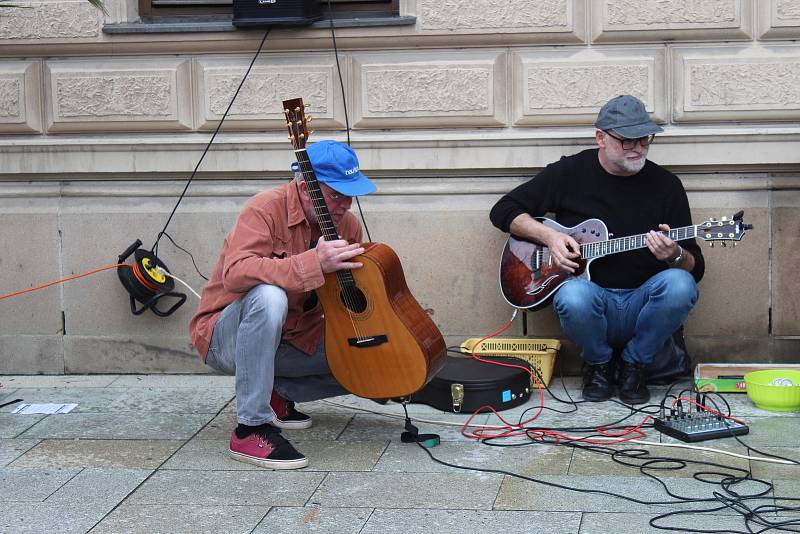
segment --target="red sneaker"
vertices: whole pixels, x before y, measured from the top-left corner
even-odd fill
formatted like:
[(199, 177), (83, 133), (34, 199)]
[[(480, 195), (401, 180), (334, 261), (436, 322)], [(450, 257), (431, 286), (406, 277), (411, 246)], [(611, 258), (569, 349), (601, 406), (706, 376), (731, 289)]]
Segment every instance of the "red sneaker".
[(270, 406), (277, 416), (271, 423), (278, 428), (296, 430), (310, 428), (312, 425), (311, 417), (296, 410), (295, 403), (282, 397), (277, 391), (273, 390), (270, 402)]
[(231, 432), (229, 453), (233, 459), (271, 469), (279, 470), (296, 469), (308, 466), (308, 459), (294, 448), (280, 433), (279, 429), (267, 424), (261, 430), (241, 439), (238, 438), (235, 431)]

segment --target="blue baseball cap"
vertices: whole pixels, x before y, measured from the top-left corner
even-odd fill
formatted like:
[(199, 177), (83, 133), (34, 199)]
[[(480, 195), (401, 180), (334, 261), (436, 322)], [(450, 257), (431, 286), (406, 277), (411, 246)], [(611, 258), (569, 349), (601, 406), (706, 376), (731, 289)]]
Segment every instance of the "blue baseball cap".
[(354, 150), (346, 144), (331, 140), (323, 140), (310, 145), (307, 149), (307, 153), (318, 181), (327, 185), (339, 193), (349, 196), (359, 196), (371, 193), (376, 190), (375, 184), (359, 170), (359, 162)]

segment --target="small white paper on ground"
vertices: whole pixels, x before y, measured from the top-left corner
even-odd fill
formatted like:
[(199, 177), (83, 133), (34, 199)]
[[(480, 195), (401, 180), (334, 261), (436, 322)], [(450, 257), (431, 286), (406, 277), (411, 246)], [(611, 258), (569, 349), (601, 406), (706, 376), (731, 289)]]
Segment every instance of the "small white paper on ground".
[(20, 404), (10, 413), (15, 414), (62, 414), (68, 413), (77, 406), (77, 404), (57, 403), (46, 403), (42, 404)]

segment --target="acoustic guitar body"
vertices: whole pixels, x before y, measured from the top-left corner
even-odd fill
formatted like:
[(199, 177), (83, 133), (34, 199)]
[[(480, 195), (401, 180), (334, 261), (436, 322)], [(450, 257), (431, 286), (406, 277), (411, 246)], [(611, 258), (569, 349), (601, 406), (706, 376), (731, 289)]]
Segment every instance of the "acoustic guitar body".
[(324, 286), (316, 290), (325, 313), (325, 339), (327, 356), (332, 373), (342, 386), (355, 395), (370, 398), (386, 398), (407, 396), (419, 390), (444, 366), (446, 359), (446, 347), (442, 335), (432, 320), (415, 299), (408, 289), (399, 259), (390, 247), (377, 243), (366, 243), (364, 253), (353, 260), (362, 263), (364, 267), (350, 271), (356, 288), (344, 291), (335, 273), (326, 274)]

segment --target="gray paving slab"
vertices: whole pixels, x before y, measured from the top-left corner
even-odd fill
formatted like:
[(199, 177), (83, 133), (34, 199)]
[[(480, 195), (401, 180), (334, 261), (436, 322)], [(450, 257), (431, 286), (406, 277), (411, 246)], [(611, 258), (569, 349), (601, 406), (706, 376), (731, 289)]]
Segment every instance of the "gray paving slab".
[(46, 417), (45, 415), (23, 415), (7, 413), (0, 413), (0, 438), (15, 438), (27, 430)]
[[(776, 498), (776, 505), (793, 509), (781, 512), (781, 515), (792, 516), (800, 516), (800, 479), (786, 480), (781, 479), (773, 481)], [(800, 524), (797, 528), (800, 530)]]
[[(796, 448), (780, 447), (759, 447), (759, 451), (770, 454), (774, 454), (799, 463), (795, 465), (790, 465), (751, 460), (751, 470), (753, 477), (765, 479), (775, 479), (800, 480), (800, 449)], [(762, 457), (760, 453), (751, 452), (751, 456)], [(765, 459), (770, 457), (763, 456)]]
[[(0, 404), (5, 404), (5, 403), (13, 401), (19, 397), (15, 394), (17, 389), (16, 386), (10, 386), (2, 383), (2, 377), (0, 377)], [(10, 405), (3, 408), (2, 409), (3, 412), (7, 412), (12, 411), (15, 405)]]
[[(324, 413), (318, 414), (312, 411), (306, 411), (312, 418), (313, 425), (310, 429), (296, 430), (283, 430), (284, 435), (290, 439), (335, 440), (341, 435), (353, 416), (349, 414), (338, 414)], [(231, 410), (224, 410), (207, 425), (202, 430), (198, 435), (199, 439), (228, 440), (231, 433), (237, 425), (235, 412)]]
[(754, 417), (750, 418), (746, 421), (750, 428), (749, 434), (740, 438), (746, 443), (751, 446), (794, 447), (798, 447), (798, 428), (800, 428), (800, 417), (773, 416), (756, 418)]
[(13, 462), (12, 467), (91, 467), (156, 469), (185, 442), (177, 440), (89, 440), (52, 440), (48, 439), (40, 442)]
[(284, 472), (260, 470), (258, 471), (159, 471), (152, 476), (129, 497), (128, 503), (140, 505), (149, 504), (171, 505), (246, 506), (254, 505), (269, 506), (304, 506), (326, 475), (319, 472), (298, 471)]
[(0, 532), (18, 534), (37, 534), (56, 531), (60, 534), (83, 534), (87, 532), (109, 511), (92, 504), (71, 503), (61, 504), (37, 503), (33, 505), (29, 503), (11, 502), (0, 505)]
[(88, 468), (83, 470), (61, 487), (47, 499), (47, 502), (57, 504), (61, 503), (66, 504), (78, 502), (98, 506), (104, 506), (109, 510), (118, 504), (132, 491), (151, 474), (153, 470), (137, 469), (122, 469)]
[(560, 413), (550, 410), (544, 410), (535, 419), (530, 420), (536, 415), (534, 411), (528, 412), (525, 417), (526, 426), (562, 429), (583, 428), (594, 429), (600, 426), (615, 424), (630, 426), (634, 426), (638, 424), (645, 418), (645, 414), (636, 412), (615, 402), (607, 401), (596, 403), (580, 403), (575, 407), (564, 405), (549, 405), (562, 411), (575, 410), (569, 413)]
[[(732, 476), (744, 476), (749, 469), (749, 460), (697, 449), (648, 446), (631, 443), (608, 447), (617, 452), (616, 456), (576, 449), (569, 467), (569, 475), (607, 475), (630, 476), (638, 475), (640, 467), (659, 477), (691, 477), (699, 471), (723, 470), (727, 467), (737, 468), (744, 471), (728, 470)], [(732, 447), (728, 444), (718, 444), (717, 447), (731, 447), (736, 452), (744, 454), (746, 450), (734, 441)], [(695, 462), (708, 462), (720, 467), (715, 467)]]
[(722, 532), (747, 532), (744, 521), (741, 517), (712, 515), (695, 512), (659, 519), (656, 524), (665, 528), (661, 529), (650, 526), (649, 521), (658, 515), (658, 511), (650, 513), (637, 514), (623, 513), (584, 513), (579, 531), (580, 534), (663, 534), (667, 532), (675, 532), (678, 528), (685, 529), (708, 530)]
[(210, 374), (212, 375), (196, 375), (198, 374), (182, 375), (152, 374), (150, 375), (124, 375), (118, 376), (108, 386), (112, 388), (137, 388), (141, 387), (156, 388), (193, 389), (197, 388), (206, 389), (228, 388), (232, 393), (235, 386), (235, 380), (234, 376)]
[[(320, 410), (344, 410), (354, 413), (374, 413), (383, 414), (393, 418), (404, 417), (405, 412), (401, 403), (390, 401), (384, 404), (352, 395), (348, 395), (317, 401)], [(407, 403), (406, 407), (410, 415), (425, 419), (442, 419), (455, 422), (463, 422), (470, 417), (472, 413), (454, 413), (450, 411), (443, 411), (424, 404), (416, 403)], [(303, 403), (304, 407), (312, 403)]]
[(438, 534), (461, 534), (465, 532), (501, 532), (505, 534), (528, 534), (532, 532), (546, 532), (550, 534), (572, 534), (577, 532), (581, 521), (581, 513), (559, 512), (506, 511), (467, 510), (452, 509), (448, 510), (428, 509), (407, 510), (399, 509), (375, 509), (360, 534), (405, 534), (411, 532), (434, 532)]
[[(444, 442), (428, 450), (436, 458), (449, 463), (469, 467), (509, 470), (527, 475), (538, 474), (566, 474), (569, 467), (572, 451), (568, 448), (537, 444), (520, 447), (495, 447), (479, 443)], [(392, 442), (375, 467), (375, 472), (397, 472), (450, 473), (455, 472), (454, 468), (435, 463), (425, 451), (415, 444)]]
[(354, 533), (362, 532), (362, 528), (372, 512), (372, 508), (324, 508), (316, 506), (306, 507), (273, 507), (253, 532), (253, 534), (290, 534), (313, 533), (335, 534)]
[(0, 467), (2, 467), (9, 464), (22, 455), (37, 444), (41, 440), (33, 439), (0, 439)]
[[(477, 473), (430, 474), (426, 473), (329, 473), (320, 487), (312, 497), (311, 503), (327, 507), (345, 507), (360, 506), (380, 508), (428, 508), (491, 509), (502, 479), (502, 475)], [(464, 488), (477, 488), (481, 491), (464, 491)]]
[(80, 469), (55, 468), (51, 469), (24, 469), (5, 467), (0, 469), (0, 502), (41, 502), (57, 491), (62, 486), (68, 482), (79, 473)]
[(262, 506), (151, 505), (133, 505), (124, 503), (109, 514), (92, 530), (90, 534), (150, 534), (158, 532), (168, 532), (172, 534), (239, 534), (250, 533), (269, 510)]
[(47, 388), (33, 389), (19, 388), (16, 393), (23, 397), (27, 403), (76, 403), (77, 405), (71, 413), (199, 413), (216, 413), (226, 406), (233, 396), (233, 392), (228, 388), (156, 388), (152, 387), (130, 388)]
[[(377, 415), (367, 414), (356, 414), (338, 438), (339, 440), (348, 441), (383, 440), (399, 441), (401, 435), (404, 430), (404, 421), (399, 419), (388, 419)], [(453, 426), (421, 422), (415, 423), (421, 433), (434, 433), (439, 435), (442, 441), (472, 441), (472, 438), (467, 438), (461, 435), (461, 427), (457, 425)], [(480, 415), (474, 419), (475, 424), (485, 424), (487, 415)]]
[(117, 379), (119, 375), (62, 375), (0, 375), (0, 383), (10, 388), (103, 388), (107, 387)]
[(154, 413), (145, 412), (141, 413), (109, 414), (75, 413), (50, 415), (19, 435), (24, 438), (98, 439), (189, 439), (213, 418), (215, 414), (196, 413), (192, 414)]
[[(676, 498), (670, 497), (658, 482), (646, 477), (586, 476), (557, 476), (543, 475), (535, 478), (546, 483), (554, 483), (569, 488), (594, 491), (589, 493), (570, 490), (510, 477), (503, 481), (494, 509), (501, 509), (555, 511), (661, 513), (673, 510), (692, 510), (711, 506), (701, 503), (676, 502)], [(664, 481), (672, 493), (687, 498), (713, 498), (713, 492), (721, 489), (719, 485), (706, 484), (694, 479), (672, 478)], [(760, 490), (764, 487), (751, 482), (735, 489), (745, 495), (755, 489)], [(772, 499), (765, 498), (751, 501), (750, 505), (772, 504)], [(597, 491), (613, 493), (642, 501), (638, 503), (625, 499), (600, 493)], [(727, 509), (715, 513), (719, 515), (735, 514)]]

